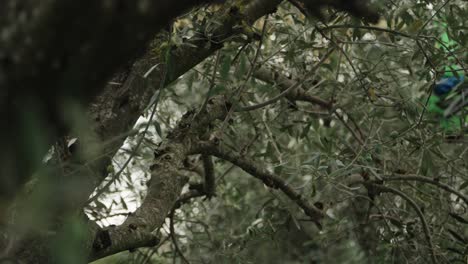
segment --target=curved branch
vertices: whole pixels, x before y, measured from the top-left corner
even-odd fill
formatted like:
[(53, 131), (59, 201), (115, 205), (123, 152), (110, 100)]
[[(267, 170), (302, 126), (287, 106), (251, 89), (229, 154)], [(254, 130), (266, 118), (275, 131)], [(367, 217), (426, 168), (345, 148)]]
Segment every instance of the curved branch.
[(254, 177), (262, 181), (267, 186), (274, 189), (279, 189), (302, 209), (306, 215), (307, 215), (313, 220), (319, 222), (324, 217), (324, 213), (319, 209), (307, 201), (301, 194), (297, 192), (282, 179), (275, 175), (268, 172), (260, 166), (258, 166), (252, 161), (245, 158), (238, 153), (226, 149), (221, 146), (208, 142), (200, 142), (198, 146), (197, 151), (204, 154), (212, 155), (221, 159), (229, 161)]
[(178, 245), (178, 243), (175, 235), (174, 221), (174, 217), (176, 209), (180, 208), (183, 204), (189, 202), (191, 199), (205, 195), (205, 194), (200, 192), (196, 190), (192, 190), (187, 193), (183, 194), (176, 202), (168, 216), (170, 222), (169, 226), (170, 230), (170, 236), (176, 251), (179, 255), (184, 263), (188, 264), (189, 262), (185, 257)]
[(461, 199), (468, 205), (468, 196), (467, 196), (451, 187), (448, 185), (427, 177), (415, 175), (397, 175), (399, 176), (383, 177), (384, 182), (385, 181), (415, 181), (427, 183), (438, 187), (446, 191), (455, 195)]
[(384, 186), (377, 184), (371, 184), (364, 182), (363, 184), (367, 187), (373, 188), (377, 191), (385, 193), (392, 193), (399, 196), (408, 202), (409, 204), (416, 212), (421, 221), (424, 233), (428, 246), (430, 253), (432, 263), (434, 264), (438, 263), (437, 260), (436, 255), (429, 228), (426, 220), (421, 210), (414, 200), (404, 193), (400, 191), (390, 187)]
[(308, 94), (306, 90), (301, 87), (296, 88), (296, 85), (300, 82), (294, 83), (293, 81), (278, 73), (262, 67), (255, 72), (254, 76), (258, 79), (268, 83), (276, 82), (280, 88), (284, 91), (274, 98), (264, 103), (253, 106), (245, 107), (243, 108), (248, 110), (252, 110), (265, 105), (271, 101), (278, 99), (285, 94), (286, 98), (292, 101), (301, 101), (310, 103), (318, 105), (323, 108), (332, 111), (349, 131), (356, 140), (362, 145), (364, 145), (364, 142), (362, 138), (364, 138), (363, 133), (351, 118), (356, 128), (359, 133), (359, 136), (336, 110), (333, 106), (332, 102), (328, 102), (318, 97)]
[(155, 158), (150, 168), (151, 174), (147, 194), (143, 201), (141, 206), (125, 221), (123, 225), (134, 226), (139, 229), (151, 231), (160, 226), (176, 201), (180, 194), (187, 180), (183, 173), (184, 161), (188, 155), (192, 154), (200, 137), (207, 133), (215, 120), (220, 120), (225, 118), (230, 108), (223, 96), (218, 96), (210, 99), (205, 110), (198, 114), (194, 111), (188, 111), (182, 118), (175, 129), (168, 134), (167, 139), (162, 142), (160, 146), (155, 152)]

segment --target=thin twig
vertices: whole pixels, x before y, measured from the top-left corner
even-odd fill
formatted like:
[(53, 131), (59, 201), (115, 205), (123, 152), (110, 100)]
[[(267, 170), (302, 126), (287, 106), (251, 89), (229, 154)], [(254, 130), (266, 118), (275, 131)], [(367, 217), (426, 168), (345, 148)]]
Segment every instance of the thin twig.
[(335, 110), (334, 113), (337, 117), (350, 132), (354, 138), (358, 141), (360, 145), (364, 145), (363, 139), (361, 139), (361, 137), (357, 135), (355, 131), (351, 128), (340, 114)]
[(420, 36), (423, 30), (433, 19), (441, 10), (443, 8), (452, 0), (448, 0), (444, 2), (434, 13), (429, 19), (425, 21), (425, 22), (419, 30), (418, 32), (418, 36)]
[(450, 186), (433, 179), (424, 176), (412, 175), (393, 175), (395, 176), (383, 177), (384, 182), (385, 181), (417, 181), (426, 183), (434, 185), (444, 190), (457, 196), (461, 199), (468, 205), (468, 196), (465, 195), (451, 187)]
[[(289, 93), (290, 93), (305, 82), (308, 81), (308, 77), (302, 81), (298, 81), (293, 85), (289, 87), (276, 96), (269, 100), (265, 101), (265, 102), (250, 106), (242, 107), (236, 110), (238, 112), (249, 111), (259, 109), (271, 104), (272, 104), (279, 100)], [(331, 48), (317, 64), (312, 68), (311, 72), (313, 73), (327, 60), (334, 50), (334, 48)]]
[(168, 216), (170, 220), (169, 229), (170, 227), (170, 236), (173, 243), (175, 249), (177, 253), (180, 257), (184, 263), (188, 264), (190, 263), (186, 258), (178, 245), (177, 239), (176, 239), (175, 235), (174, 220), (175, 210), (179, 208), (185, 203), (186, 203), (193, 198), (203, 196), (203, 193), (201, 193), (196, 190), (192, 190), (187, 193), (184, 194), (177, 200)]
[(211, 76), (210, 86), (208, 90), (204, 101), (201, 108), (193, 118), (195, 119), (201, 112), (205, 110), (208, 103), (209, 99), (211, 96), (212, 91), (216, 84), (216, 74), (220, 59), (221, 50), (218, 50), (216, 55), (215, 62), (215, 63), (213, 67), (212, 78)]
[[(264, 21), (264, 22), (260, 39), (258, 49), (257, 49), (250, 69), (247, 75), (245, 80), (241, 86), (238, 90), (236, 96), (239, 99), (248, 82), (250, 78), (253, 74), (256, 68), (256, 63), (260, 57), (261, 49), (267, 26), (267, 16)], [(220, 130), (219, 131), (219, 135), (222, 135), (223, 131), (227, 127), (228, 121), (231, 117), (234, 112), (234, 110), (236, 106), (234, 101), (233, 106), (229, 110), (223, 122)], [(229, 101), (231, 101), (231, 97)], [(240, 100), (235, 100), (238, 101)]]

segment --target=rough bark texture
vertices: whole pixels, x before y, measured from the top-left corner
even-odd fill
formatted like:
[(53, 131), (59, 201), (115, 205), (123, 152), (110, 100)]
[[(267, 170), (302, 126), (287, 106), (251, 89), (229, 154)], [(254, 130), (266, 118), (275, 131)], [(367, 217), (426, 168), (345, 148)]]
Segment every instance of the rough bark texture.
[(67, 0), (31, 1), (19, 1), (11, 0), (2, 2), (0, 33), (0, 118), (11, 127), (2, 131), (0, 137), (2, 148), (0, 154), (1, 165), (3, 172), (0, 179), (0, 198), (4, 199), (12, 197), (34, 169), (38, 166), (47, 147), (57, 135), (63, 134), (71, 127), (69, 114), (70, 104), (88, 103), (104, 86), (105, 81), (118, 69), (130, 60), (143, 53), (145, 46), (158, 31), (169, 24), (171, 20), (188, 8), (207, 1), (195, 0), (169, 1), (152, 1), (148, 0), (130, 1), (75, 1)]
[(142, 247), (149, 247), (156, 246), (159, 242), (159, 238), (154, 233), (142, 231), (126, 226), (121, 226), (117, 227), (111, 227), (98, 231), (95, 236), (93, 243), (92, 251), (89, 257), (89, 261), (93, 261), (113, 254), (127, 250), (131, 250)]
[(135, 239), (134, 242), (145, 243), (151, 241), (151, 232), (162, 225), (166, 217), (177, 200), (187, 179), (184, 175), (184, 161), (188, 155), (193, 153), (195, 147), (200, 139), (206, 137), (215, 121), (224, 118), (229, 110), (229, 105), (227, 105), (223, 97), (211, 98), (206, 110), (197, 115), (197, 111), (190, 111), (185, 114), (177, 126), (155, 152), (155, 160), (151, 167), (152, 175), (147, 194), (141, 206), (131, 215), (127, 219), (122, 225), (118, 227), (119, 232), (114, 232), (113, 236), (109, 236), (109, 243), (102, 247), (94, 250), (91, 256), (92, 259), (97, 256), (101, 256), (122, 250), (129, 246), (132, 241), (124, 240), (123, 232), (135, 232), (136, 236), (146, 236), (146, 239), (140, 240)]

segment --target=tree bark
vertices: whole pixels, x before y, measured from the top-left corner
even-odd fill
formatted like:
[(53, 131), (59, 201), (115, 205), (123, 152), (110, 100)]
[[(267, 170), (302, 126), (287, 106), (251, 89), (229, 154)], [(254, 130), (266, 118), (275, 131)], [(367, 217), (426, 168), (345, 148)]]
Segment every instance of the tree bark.
[(2, 2), (0, 31), (2, 40), (0, 44), (0, 117), (3, 122), (9, 125), (9, 129), (2, 129), (0, 133), (0, 166), (3, 172), (0, 178), (0, 201), (10, 200), (33, 171), (40, 165), (42, 157), (54, 139), (59, 135), (66, 133), (73, 124), (69, 112), (75, 103), (78, 108), (89, 103), (103, 88), (106, 81), (121, 67), (144, 52), (145, 47), (158, 31), (169, 24), (171, 20), (187, 9), (195, 5), (210, 1), (205, 0), (157, 1), (78, 1), (67, 0), (31, 1), (19, 1), (11, 0)]

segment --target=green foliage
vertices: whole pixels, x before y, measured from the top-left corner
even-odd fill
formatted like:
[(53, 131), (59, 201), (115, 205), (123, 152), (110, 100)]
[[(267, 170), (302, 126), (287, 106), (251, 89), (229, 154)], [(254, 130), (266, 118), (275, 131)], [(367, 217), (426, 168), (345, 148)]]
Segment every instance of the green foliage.
[(57, 263), (63, 264), (67, 263), (74, 264), (85, 263), (87, 257), (79, 252), (87, 247), (86, 243), (89, 239), (87, 236), (87, 227), (85, 223), (74, 218), (70, 217), (70, 218), (66, 220), (61, 230), (59, 230), (59, 235), (55, 237), (51, 244), (52, 255)]
[[(269, 15), (259, 59), (255, 60), (259, 42), (240, 48), (244, 43), (227, 43), (221, 51), (221, 59), (217, 65), (215, 55), (196, 67), (171, 86), (161, 100), (158, 120), (166, 120), (155, 123), (157, 134), (173, 125), (170, 120), (187, 109), (202, 106), (205, 95), (234, 94), (242, 88), (241, 96), (233, 99), (241, 105), (254, 105), (280, 94), (279, 83), (272, 79), (262, 79), (249, 76), (252, 67), (263, 66), (290, 80), (303, 82), (301, 86), (307, 93), (333, 103), (333, 108), (323, 108), (305, 101), (292, 101), (285, 98), (255, 111), (235, 113), (223, 133), (222, 142), (234, 151), (240, 151), (255, 164), (279, 176), (312, 203), (321, 204), (327, 216), (320, 227), (308, 219), (295, 203), (278, 191), (267, 188), (259, 181), (223, 160), (216, 160), (217, 196), (210, 200), (196, 199), (176, 212), (176, 236), (180, 250), (193, 263), (429, 263), (430, 255), (420, 218), (409, 204), (398, 195), (373, 193), (362, 186), (349, 183), (355, 176), (364, 175), (373, 180), (404, 176), (419, 176), (434, 180), (435, 184), (403, 180), (389, 180), (382, 183), (408, 195), (422, 210), (435, 246), (434, 251), (441, 263), (453, 263), (466, 260), (467, 225), (460, 219), (467, 219), (466, 205), (461, 199), (436, 186), (439, 181), (466, 195), (468, 176), (468, 155), (466, 137), (454, 142), (447, 139), (438, 116), (427, 113), (426, 102), (432, 107), (436, 103), (428, 99), (432, 86), (448, 63), (453, 63), (443, 50), (437, 48), (435, 38), (439, 38), (442, 29), (434, 22), (446, 22), (448, 35), (460, 48), (455, 55), (466, 65), (467, 29), (467, 3), (462, 1), (378, 1), (383, 16), (379, 25), (370, 25), (350, 17), (345, 13), (326, 10), (326, 21), (320, 21), (305, 17), (289, 3), (283, 3), (276, 13)], [(169, 238), (151, 259), (155, 263), (183, 263)], [(331, 46), (337, 50), (315, 71), (311, 70)], [(191, 28), (194, 32), (214, 22), (205, 17)], [(148, 254), (145, 250), (133, 253), (135, 263), (145, 263), (138, 256)], [(169, 236), (166, 226), (160, 230), (163, 236)], [(191, 174), (191, 180), (200, 181), (199, 177)], [(263, 21), (253, 31), (260, 32)], [(450, 132), (461, 134), (460, 130)]]

